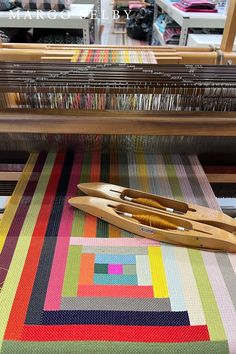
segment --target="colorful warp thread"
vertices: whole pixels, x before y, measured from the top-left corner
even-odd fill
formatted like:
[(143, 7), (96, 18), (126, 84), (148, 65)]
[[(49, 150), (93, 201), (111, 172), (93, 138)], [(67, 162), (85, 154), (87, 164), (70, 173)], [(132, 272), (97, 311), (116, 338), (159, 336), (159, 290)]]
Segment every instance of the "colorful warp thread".
[[(166, 104), (162, 107), (161, 103), (166, 102), (157, 95), (155, 97), (151, 94), (120, 94), (98, 93), (39, 93), (35, 94), (19, 93), (20, 101), (20, 108), (39, 108), (62, 109), (74, 109), (97, 110), (161, 110), (166, 108)], [(117, 50), (84, 49), (75, 51), (77, 52), (72, 59), (72, 62), (105, 63), (156, 63), (155, 57), (152, 51)]]
[(0, 236), (0, 266), (9, 272), (0, 272), (3, 285), (0, 295), (1, 314), (0, 319), (0, 353), (112, 353), (199, 353), (236, 353), (236, 276), (236, 257), (232, 255), (201, 251), (173, 246), (135, 237), (94, 217), (73, 209), (67, 202), (70, 197), (78, 195), (77, 186), (78, 182), (99, 181), (110, 182), (218, 208), (214, 196), (196, 156), (162, 155), (127, 152), (123, 154), (112, 148), (110, 153), (80, 151), (76, 152), (31, 154), (21, 178), (1, 223)]
[(125, 50), (97, 49), (81, 49), (77, 50), (71, 62), (77, 62), (108, 63), (156, 63), (156, 59), (152, 51)]

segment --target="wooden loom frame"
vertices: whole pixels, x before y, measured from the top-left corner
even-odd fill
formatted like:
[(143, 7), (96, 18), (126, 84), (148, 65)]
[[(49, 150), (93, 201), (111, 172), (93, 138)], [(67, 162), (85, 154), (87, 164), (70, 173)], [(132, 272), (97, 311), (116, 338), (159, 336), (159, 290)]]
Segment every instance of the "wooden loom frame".
[[(205, 136), (236, 136), (236, 112), (114, 112), (110, 111), (102, 112), (96, 111), (44, 110), (31, 110), (21, 111), (17, 110), (1, 110), (0, 115), (0, 133), (20, 133), (69, 134), (121, 134), (148, 135)], [(232, 52), (233, 43), (236, 33), (236, 21), (233, 20), (236, 14), (236, 0), (231, 0), (220, 50), (214, 50), (214, 48), (164, 47), (142, 47), (141, 51), (152, 50), (159, 63), (204, 64), (224, 64), (229, 61), (236, 64), (236, 53)], [(46, 61), (70, 61), (79, 49), (89, 49), (140, 50), (140, 47), (110, 46), (95, 45), (91, 46), (28, 44), (0, 44), (0, 60), (9, 61), (41, 60)]]
[(109, 49), (114, 51), (127, 50), (132, 50), (145, 52), (146, 51), (152, 51), (156, 59), (159, 64), (226, 64), (230, 60), (232, 64), (236, 64), (236, 52), (228, 51), (218, 50), (211, 46), (207, 47), (192, 47), (170, 46), (143, 46), (103, 45), (81, 45), (41, 44), (31, 44), (9, 43), (0, 43), (0, 60), (7, 61), (55, 61), (70, 62), (75, 57), (79, 50), (84, 49), (97, 49), (104, 50)]

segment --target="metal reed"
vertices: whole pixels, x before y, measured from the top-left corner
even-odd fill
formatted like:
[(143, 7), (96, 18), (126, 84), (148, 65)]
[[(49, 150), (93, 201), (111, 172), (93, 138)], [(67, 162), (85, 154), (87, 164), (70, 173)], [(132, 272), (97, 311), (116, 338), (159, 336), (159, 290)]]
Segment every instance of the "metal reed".
[(235, 66), (221, 66), (219, 72), (219, 66), (205, 65), (168, 65), (146, 64), (115, 64), (79, 63), (42, 63), (21, 62), (17, 63), (0, 63), (0, 109), (13, 108), (26, 109), (58, 109), (91, 110), (172, 111), (236, 111), (236, 73)]

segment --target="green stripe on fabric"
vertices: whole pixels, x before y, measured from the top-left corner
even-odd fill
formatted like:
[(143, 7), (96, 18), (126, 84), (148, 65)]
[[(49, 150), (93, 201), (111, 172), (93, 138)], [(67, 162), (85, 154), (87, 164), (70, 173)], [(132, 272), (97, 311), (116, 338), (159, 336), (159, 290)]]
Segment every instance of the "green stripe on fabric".
[(123, 274), (129, 275), (136, 274), (136, 265), (132, 265), (124, 264), (123, 267)]
[(31, 240), (34, 229), (38, 216), (47, 186), (52, 170), (56, 156), (56, 154), (49, 153), (47, 157), (40, 177), (33, 197), (22, 228), (19, 237), (12, 261), (9, 269), (7, 277), (0, 293), (0, 303), (4, 311), (2, 311), (0, 318), (0, 339), (3, 339), (4, 334), (16, 292), (17, 288), (21, 275), (27, 255)]
[[(84, 221), (85, 213), (77, 209), (74, 210), (74, 215), (72, 227), (71, 236), (74, 237), (79, 237), (83, 236), (84, 226)], [(82, 166), (80, 179), (79, 183), (83, 183), (91, 181), (90, 180), (90, 176), (91, 164), (92, 154), (89, 152), (85, 152), (83, 157), (83, 161)], [(81, 196), (84, 195), (79, 189), (78, 194), (79, 195)]]
[(205, 316), (211, 340), (221, 341), (226, 340), (226, 335), (218, 308), (213, 291), (210, 284), (206, 270), (204, 264), (200, 250), (189, 249), (188, 251), (194, 274), (200, 296), (202, 304), (202, 306)]
[(229, 352), (227, 341), (205, 342), (177, 343), (148, 343), (126, 342), (105, 342), (90, 341), (46, 342), (22, 342), (4, 341), (2, 354), (29, 353), (40, 354), (45, 353), (56, 354), (60, 353), (75, 354), (109, 354), (113, 352), (117, 354), (131, 353), (138, 354), (142, 354), (146, 353), (151, 354), (191, 354), (215, 353), (224, 354), (228, 354)]
[(62, 294), (64, 296), (77, 296), (78, 284), (79, 275), (80, 267), (80, 257), (82, 250), (82, 246), (70, 246), (68, 252), (68, 254), (66, 268), (63, 287)]
[[(109, 178), (110, 174), (110, 153), (103, 152), (101, 156), (101, 172), (100, 176), (101, 182), (109, 183), (110, 182)], [(99, 238), (105, 238), (109, 237), (109, 224), (106, 222), (100, 219), (98, 219), (97, 224), (97, 232), (96, 236)]]
[(174, 164), (172, 160), (170, 155), (163, 155), (163, 160), (165, 164), (166, 171), (173, 196), (174, 196), (174, 198), (183, 200), (184, 199), (183, 196), (179, 180), (175, 170)]
[(94, 273), (97, 274), (108, 274), (108, 264), (96, 264), (95, 262), (94, 267)]

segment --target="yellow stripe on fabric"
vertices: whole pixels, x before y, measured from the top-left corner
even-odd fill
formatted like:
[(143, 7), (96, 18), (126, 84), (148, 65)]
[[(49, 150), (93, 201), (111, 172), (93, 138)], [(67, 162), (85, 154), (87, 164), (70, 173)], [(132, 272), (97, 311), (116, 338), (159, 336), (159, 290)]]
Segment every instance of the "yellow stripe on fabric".
[(129, 63), (130, 61), (129, 55), (129, 51), (127, 50), (125, 50), (124, 53), (124, 61), (125, 63)]
[(39, 214), (44, 196), (55, 160), (56, 154), (50, 152), (47, 157), (33, 197), (28, 211), (21, 231), (10, 267), (6, 278), (4, 284), (0, 293), (0, 307), (5, 310), (1, 312), (0, 321), (0, 341), (3, 339), (7, 324), (10, 313), (20, 279), (30, 244), (35, 225)]
[(148, 252), (150, 264), (152, 278), (153, 290), (155, 299), (156, 298), (167, 298), (169, 297), (167, 284), (162, 255), (161, 247), (148, 247)]
[(28, 160), (19, 180), (11, 197), (8, 205), (1, 221), (0, 228), (0, 253), (1, 253), (8, 233), (20, 202), (31, 175), (32, 172), (38, 157), (38, 153), (33, 153), (35, 154), (31, 154)]
[(139, 184), (141, 185), (141, 189), (144, 191), (149, 192), (150, 190), (149, 182), (149, 178), (146, 161), (143, 153), (139, 153), (138, 155), (137, 153), (137, 167), (138, 177), (140, 181)]
[(138, 61), (139, 63), (143, 63), (143, 59), (142, 54), (139, 50), (137, 53), (138, 53)]
[(71, 62), (75, 62), (74, 63), (78, 61), (79, 52), (81, 52), (79, 50), (75, 50), (75, 52), (71, 60)]

